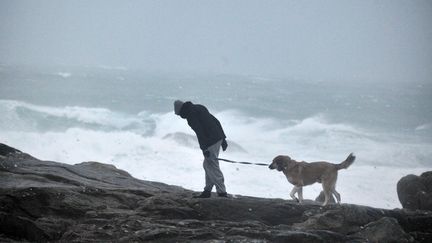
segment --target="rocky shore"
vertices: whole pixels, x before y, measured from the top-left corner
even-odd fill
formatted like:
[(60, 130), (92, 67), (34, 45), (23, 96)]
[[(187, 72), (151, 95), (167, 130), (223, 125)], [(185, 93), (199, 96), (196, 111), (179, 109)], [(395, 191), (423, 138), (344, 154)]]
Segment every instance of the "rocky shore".
[(147, 241), (156, 242), (432, 242), (432, 211), (425, 210), (403, 209), (386, 210), (363, 206), (348, 204), (321, 206), (318, 202), (308, 201), (303, 206), (289, 200), (247, 197), (198, 199), (191, 198), (194, 192), (175, 186), (135, 179), (130, 174), (111, 165), (95, 162), (87, 162), (71, 165), (50, 161), (42, 161), (4, 144), (0, 144), (0, 242), (143, 242)]

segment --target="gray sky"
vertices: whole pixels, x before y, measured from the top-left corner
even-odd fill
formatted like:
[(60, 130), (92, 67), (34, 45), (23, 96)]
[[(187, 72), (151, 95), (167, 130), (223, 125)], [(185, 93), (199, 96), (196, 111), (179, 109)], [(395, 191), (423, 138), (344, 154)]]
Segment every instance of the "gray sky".
[(432, 82), (432, 1), (408, 0), (372, 1), (367, 0), (315, 1), (253, 1), (249, 0), (205, 1), (115, 1), (107, 0), (99, 1), (59, 0), (45, 1), (0, 0), (0, 63), (17, 64), (117, 66), (147, 70), (223, 73), (294, 77), (304, 79), (327, 80), (420, 81)]

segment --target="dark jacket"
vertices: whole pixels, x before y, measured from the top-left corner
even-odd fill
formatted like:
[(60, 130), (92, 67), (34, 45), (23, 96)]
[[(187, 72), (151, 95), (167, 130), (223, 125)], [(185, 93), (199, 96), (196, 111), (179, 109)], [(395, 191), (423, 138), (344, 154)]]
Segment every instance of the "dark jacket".
[(193, 103), (188, 101), (183, 104), (179, 114), (182, 118), (187, 119), (188, 124), (195, 132), (197, 136), (201, 150), (205, 151), (208, 147), (212, 145), (221, 140), (226, 138), (222, 127), (219, 121), (211, 114), (205, 106)]

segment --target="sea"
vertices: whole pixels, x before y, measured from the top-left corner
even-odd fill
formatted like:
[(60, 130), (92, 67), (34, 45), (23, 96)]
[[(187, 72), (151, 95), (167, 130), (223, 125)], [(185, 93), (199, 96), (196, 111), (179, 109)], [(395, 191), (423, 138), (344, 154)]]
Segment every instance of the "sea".
[[(326, 161), (340, 164), (352, 151), (357, 158), (353, 165), (346, 170), (340, 170), (336, 189), (341, 193), (342, 203), (351, 203), (382, 208), (400, 208), (396, 187), (398, 180), (409, 173), (417, 175), (432, 169), (432, 82), (396, 82), (381, 80), (369, 82), (334, 80), (310, 80), (282, 77), (201, 73), (173, 73), (158, 71), (143, 71), (125, 67), (95, 66), (72, 67), (68, 66), (44, 67), (9, 65), (2, 64), (0, 70), (0, 142), (28, 153), (40, 159), (73, 164), (90, 161), (112, 164), (139, 179), (162, 182), (201, 192), (204, 184), (203, 156), (193, 132), (184, 120), (173, 113), (173, 102), (178, 99), (205, 105), (220, 121), (225, 131), (229, 145), (227, 151), (220, 153), (220, 158), (257, 163), (270, 163), (276, 155), (287, 155), (298, 161)], [(228, 193), (235, 197), (239, 195), (272, 198), (290, 199), (289, 194), (292, 188), (282, 173), (263, 166), (227, 163), (220, 161), (220, 167), (224, 174)], [(305, 199), (315, 199), (322, 189), (320, 183), (303, 188)]]

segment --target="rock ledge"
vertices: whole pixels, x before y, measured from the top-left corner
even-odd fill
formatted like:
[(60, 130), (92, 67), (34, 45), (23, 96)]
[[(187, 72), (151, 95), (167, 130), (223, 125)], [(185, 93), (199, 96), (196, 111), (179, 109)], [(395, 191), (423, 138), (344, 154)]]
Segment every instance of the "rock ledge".
[(386, 210), (363, 206), (345, 204), (322, 207), (317, 203), (308, 200), (304, 206), (288, 200), (245, 197), (228, 198), (192, 199), (193, 192), (180, 187), (135, 179), (126, 172), (109, 165), (97, 162), (88, 162), (72, 165), (49, 161), (42, 161), (4, 144), (0, 144), (0, 242), (21, 242), (25, 241), (52, 242), (141, 242), (145, 241), (160, 242), (290, 242), (361, 242), (370, 241), (425, 242), (432, 242), (432, 211)]

